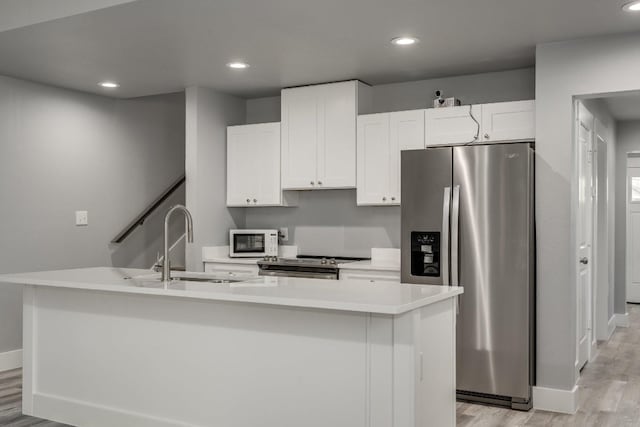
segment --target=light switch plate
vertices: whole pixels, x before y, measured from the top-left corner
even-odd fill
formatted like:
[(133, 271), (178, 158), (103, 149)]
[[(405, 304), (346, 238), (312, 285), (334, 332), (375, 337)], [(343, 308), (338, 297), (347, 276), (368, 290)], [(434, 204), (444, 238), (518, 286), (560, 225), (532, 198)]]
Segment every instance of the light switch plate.
[(281, 241), (283, 242), (287, 242), (288, 240), (288, 228), (286, 227), (281, 227), (279, 230), (279, 236)]
[(76, 226), (87, 226), (88, 224), (88, 211), (77, 211), (75, 212), (76, 220)]

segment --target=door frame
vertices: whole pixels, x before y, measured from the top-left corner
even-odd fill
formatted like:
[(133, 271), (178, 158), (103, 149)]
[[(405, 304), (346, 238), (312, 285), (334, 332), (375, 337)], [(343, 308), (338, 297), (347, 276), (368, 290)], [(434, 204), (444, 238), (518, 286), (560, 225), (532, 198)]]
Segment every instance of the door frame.
[[(625, 302), (640, 303), (640, 298), (633, 298), (630, 300), (629, 289), (630, 289), (632, 273), (631, 270), (632, 263), (630, 261), (632, 250), (631, 251), (632, 238), (630, 238), (631, 224), (631, 187), (629, 181), (630, 175), (629, 170), (632, 168), (640, 168), (640, 152), (630, 152), (626, 154), (625, 171), (626, 182), (625, 191), (625, 218), (626, 226), (625, 259), (625, 269), (624, 276)], [(637, 163), (637, 166), (632, 166), (630, 163)], [(636, 161), (634, 162), (630, 159), (636, 159)]]

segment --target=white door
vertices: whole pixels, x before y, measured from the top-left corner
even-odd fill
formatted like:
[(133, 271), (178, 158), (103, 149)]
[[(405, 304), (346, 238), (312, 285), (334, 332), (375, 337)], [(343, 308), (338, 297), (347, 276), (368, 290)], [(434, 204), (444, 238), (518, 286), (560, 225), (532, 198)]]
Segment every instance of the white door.
[(318, 116), (317, 177), (316, 188), (356, 188), (356, 131), (357, 109), (357, 81), (352, 81), (316, 86), (315, 88), (318, 92)]
[(318, 118), (319, 108), (317, 90), (315, 86), (299, 88), (287, 89), (282, 91), (281, 105), (282, 149), (281, 157), (282, 173), (282, 187), (286, 189), (307, 189), (316, 187), (317, 175), (316, 167), (317, 161), (318, 127)]
[(577, 251), (578, 259), (575, 260), (577, 266), (577, 349), (576, 366), (580, 370), (590, 358), (592, 319), (591, 291), (592, 287), (592, 274), (591, 270), (592, 258), (593, 210), (593, 175), (592, 168), (594, 136), (594, 119), (591, 114), (581, 103), (577, 103), (578, 116), (576, 133), (577, 137), (578, 169), (578, 196), (577, 223)]
[(280, 123), (260, 124), (228, 127), (227, 132), (227, 206), (272, 206), (281, 204), (280, 171)]
[(398, 205), (401, 201), (401, 190), (400, 186), (401, 178), (401, 171), (400, 167), (401, 163), (400, 152), (404, 150), (421, 149), (425, 148), (425, 110), (411, 110), (391, 113), (390, 118), (390, 191), (387, 195), (388, 201), (392, 204)]
[(626, 262), (627, 268), (627, 288), (626, 293), (628, 302), (636, 303), (640, 303), (640, 157), (631, 156), (628, 158), (627, 179), (627, 252)]
[(467, 143), (472, 143), (480, 140), (481, 124), (481, 107), (477, 105), (472, 106), (468, 105), (466, 106), (426, 109), (425, 122), (426, 146), (462, 144)]
[(482, 104), (482, 131), (481, 141), (486, 142), (528, 140), (535, 139), (535, 101), (523, 101)]
[(357, 205), (378, 205), (385, 203), (390, 187), (390, 160), (391, 152), (389, 126), (390, 117), (390, 113), (375, 114), (358, 116), (357, 149)]

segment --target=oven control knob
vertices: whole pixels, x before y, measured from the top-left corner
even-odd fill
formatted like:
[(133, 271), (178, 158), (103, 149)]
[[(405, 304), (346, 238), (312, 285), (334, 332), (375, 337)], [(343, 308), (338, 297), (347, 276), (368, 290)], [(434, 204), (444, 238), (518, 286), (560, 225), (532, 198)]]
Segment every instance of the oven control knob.
[(322, 258), (320, 262), (322, 263), (320, 264), (327, 264), (327, 260), (326, 258)]
[(337, 264), (336, 260), (334, 259), (332, 259), (328, 262), (333, 265)]

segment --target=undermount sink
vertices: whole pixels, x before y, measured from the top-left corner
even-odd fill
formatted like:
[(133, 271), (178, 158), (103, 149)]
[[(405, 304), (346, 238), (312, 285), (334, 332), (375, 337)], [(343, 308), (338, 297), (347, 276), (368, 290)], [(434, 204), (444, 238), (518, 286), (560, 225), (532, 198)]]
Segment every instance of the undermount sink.
[[(182, 288), (181, 284), (189, 283), (208, 284), (227, 284), (241, 282), (249, 280), (254, 277), (250, 276), (240, 278), (236, 276), (232, 278), (228, 277), (223, 277), (219, 274), (213, 274), (190, 272), (172, 272), (171, 276), (172, 280), (169, 286), (172, 288)], [(139, 276), (136, 276), (129, 278), (135, 281), (138, 286), (147, 287), (159, 287), (163, 286), (160, 273), (152, 273)]]

